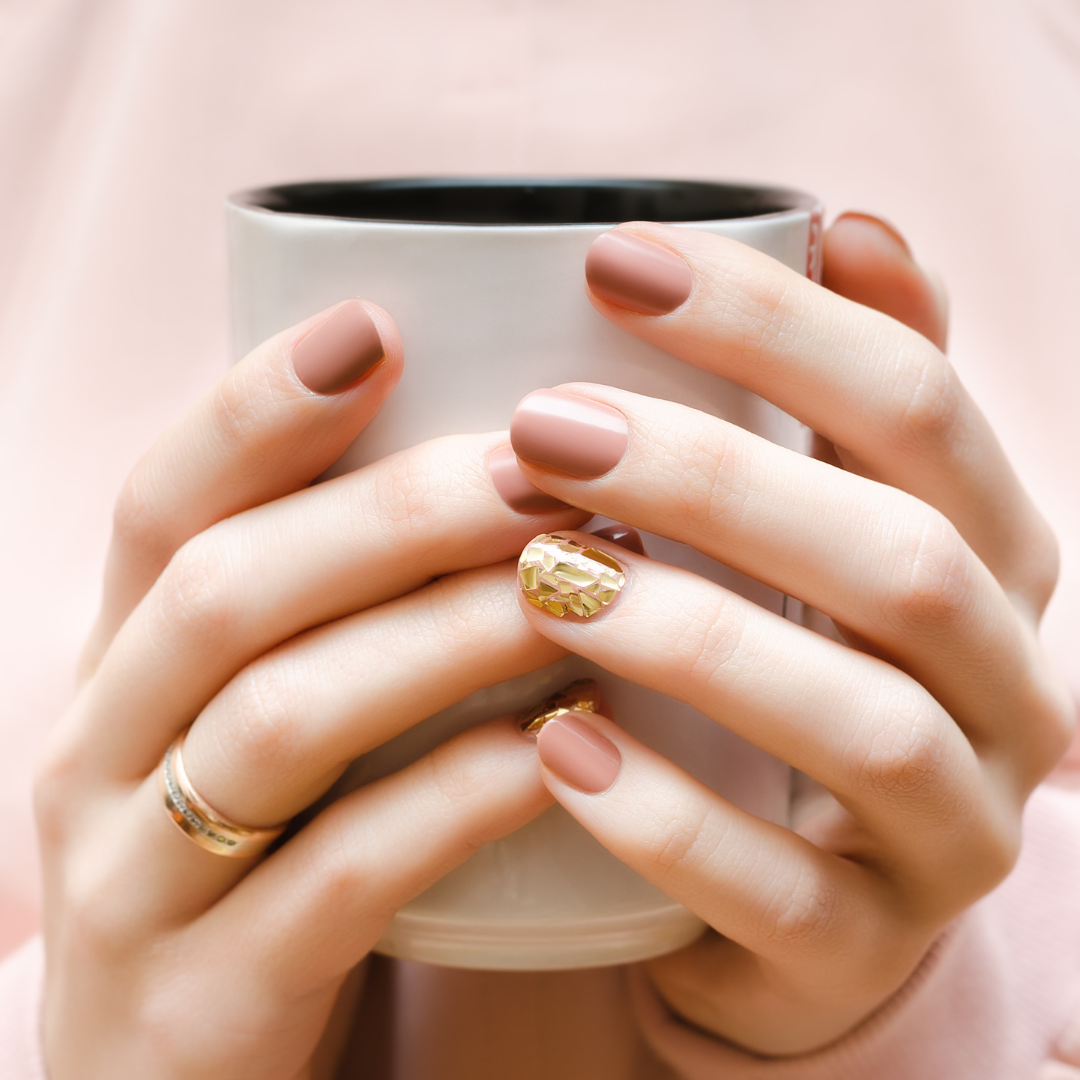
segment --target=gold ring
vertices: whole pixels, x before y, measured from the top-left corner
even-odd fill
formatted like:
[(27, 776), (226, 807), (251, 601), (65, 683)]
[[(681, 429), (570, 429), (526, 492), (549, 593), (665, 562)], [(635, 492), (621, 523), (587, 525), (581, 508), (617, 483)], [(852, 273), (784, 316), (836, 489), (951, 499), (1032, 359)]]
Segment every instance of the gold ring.
[(599, 688), (596, 682), (590, 679), (581, 679), (570, 684), (522, 714), (520, 720), (521, 731), (534, 736), (548, 721), (570, 712), (599, 712), (600, 704)]
[(250, 858), (261, 854), (284, 831), (285, 825), (267, 829), (248, 828), (230, 821), (212, 809), (192, 787), (183, 766), (182, 750), (187, 734), (186, 730), (169, 747), (164, 754), (159, 771), (159, 790), (170, 818), (187, 837), (204, 849), (218, 855), (235, 858)]

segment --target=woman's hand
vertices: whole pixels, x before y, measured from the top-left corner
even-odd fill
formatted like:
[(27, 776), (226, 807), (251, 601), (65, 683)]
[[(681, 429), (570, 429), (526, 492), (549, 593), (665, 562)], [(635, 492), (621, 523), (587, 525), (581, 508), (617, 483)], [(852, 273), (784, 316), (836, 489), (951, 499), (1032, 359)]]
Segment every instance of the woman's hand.
[(643, 223), (623, 226), (595, 242), (587, 266), (592, 302), (610, 321), (688, 362), (741, 384), (789, 411), (819, 433), (825, 460), (805, 458), (692, 409), (597, 385), (577, 384), (528, 396), (516, 412), (511, 439), (531, 482), (567, 502), (690, 545), (832, 617), (847, 644), (813, 633), (685, 571), (589, 538), (627, 568), (624, 588), (589, 619), (521, 604), (533, 626), (552, 641), (621, 675), (682, 700), (817, 780), (836, 797), (834, 807), (792, 831), (758, 820), (725, 801), (602, 717), (583, 713), (547, 723), (538, 738), (545, 781), (557, 799), (611, 851), (703, 918), (714, 929), (691, 947), (647, 965), (657, 989), (674, 1010), (697, 1025), (761, 1055), (796, 1055), (832, 1042), (874, 1011), (902, 985), (949, 921), (1000, 882), (1016, 860), (1024, 800), (1064, 752), (1071, 735), (1071, 708), (1036, 641), (1036, 625), (1055, 585), (1056, 544), (944, 356), (944, 307), (897, 237), (873, 218), (843, 217), (826, 238), (826, 290), (743, 245), (695, 231)]
[(514, 595), (512, 555), (545, 523), (574, 527), (586, 516), (536, 492), (512, 510), (494, 488), (487, 459), (506, 434), (439, 439), (314, 488), (307, 485), (342, 453), (394, 387), (403, 364), (396, 329), (381, 309), (350, 300), (275, 338), (249, 356), (136, 467), (118, 503), (101, 618), (86, 650), (82, 691), (51, 740), (35, 789), (46, 881), (47, 976), (44, 1024), (46, 1058), (52, 1080), (124, 1077), (289, 1079), (312, 1076), (313, 1056), (343, 981), (380, 936), (396, 909), (486, 842), (525, 823), (552, 801), (538, 778), (534, 750), (508, 718), (469, 730), (403, 771), (340, 799), (264, 859), (226, 859), (196, 846), (169, 820), (156, 784), (163, 751), (192, 723), (184, 754), (190, 782), (216, 812), (248, 827), (284, 824), (325, 792), (350, 760), (473, 691), (548, 664), (564, 653), (522, 621)]

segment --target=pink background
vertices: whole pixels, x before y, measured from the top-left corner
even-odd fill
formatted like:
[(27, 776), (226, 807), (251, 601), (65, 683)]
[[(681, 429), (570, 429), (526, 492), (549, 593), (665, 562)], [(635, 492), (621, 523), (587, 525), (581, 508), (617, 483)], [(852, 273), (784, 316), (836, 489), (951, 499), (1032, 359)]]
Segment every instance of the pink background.
[(0, 538), (0, 810), (7, 829), (0, 850), (0, 952), (29, 934), (37, 922), (38, 891), (29, 799), (29, 762), (71, 694), (73, 660), (94, 613), (114, 494), (136, 457), (215, 380), (228, 362), (222, 199), (234, 188), (294, 179), (428, 173), (594, 173), (754, 179), (800, 186), (822, 196), (832, 216), (846, 208), (870, 209), (895, 221), (922, 260), (945, 276), (953, 298), (952, 356), (1063, 542), (1063, 579), (1044, 629), (1049, 648), (1080, 690), (1073, 611), (1080, 602), (1080, 537), (1077, 312), (1080, 308), (1080, 8), (1067, 0), (745, 1), (484, 0), (290, 3), (270, 0), (2, 0), (0, 17), (0, 454), (5, 480)]

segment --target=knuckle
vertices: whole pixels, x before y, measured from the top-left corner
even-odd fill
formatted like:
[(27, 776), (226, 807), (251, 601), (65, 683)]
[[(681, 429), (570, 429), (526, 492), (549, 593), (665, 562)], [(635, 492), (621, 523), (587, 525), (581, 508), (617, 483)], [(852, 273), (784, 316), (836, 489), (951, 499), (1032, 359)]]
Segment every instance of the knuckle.
[[(744, 641), (748, 616), (747, 609), (724, 594), (710, 597), (710, 603), (701, 607), (684, 607), (670, 612), (670, 633), (666, 634), (668, 657), (673, 666), (693, 683), (707, 685), (721, 678), (724, 671), (737, 657)], [(651, 613), (649, 619), (656, 619)]]
[(195, 631), (206, 645), (224, 639), (234, 630), (239, 619), (239, 612), (233, 595), (232, 572), (224, 545), (218, 544), (212, 528), (184, 544), (170, 561), (154, 593), (165, 624), (175, 629)]
[(894, 541), (894, 571), (883, 576), (887, 586), (880, 606), (885, 619), (907, 632), (925, 631), (928, 625), (944, 629), (952, 627), (967, 611), (976, 590), (970, 553), (955, 528), (942, 514), (925, 507), (920, 514), (910, 517)]
[(80, 859), (83, 865), (70, 874), (64, 897), (63, 920), (66, 939), (82, 952), (103, 962), (121, 963), (141, 937), (142, 929), (117, 898), (123, 894), (106, 863), (92, 868), (87, 866), (88, 858)]
[(981, 861), (982, 870), (981, 879), (976, 879), (977, 895), (981, 897), (1001, 883), (1015, 868), (1020, 856), (1022, 839), (1019, 817), (1008, 825), (1000, 824), (988, 830), (982, 846), (983, 854)]
[(1016, 555), (1016, 571), (1014, 575), (1020, 595), (1026, 598), (1037, 621), (1048, 605), (1059, 580), (1061, 561), (1060, 545), (1053, 529), (1039, 513), (1033, 513), (1028, 528), (1023, 532)]
[(655, 864), (664, 875), (671, 875), (679, 866), (694, 864), (700, 861), (696, 858), (700, 838), (706, 835), (710, 836), (710, 847), (722, 846), (718, 839), (724, 832), (724, 822), (714, 816), (709, 806), (685, 801), (682, 805), (674, 805), (662, 820), (658, 821), (650, 832), (651, 838), (652, 858)]
[(1048, 756), (1056, 766), (1073, 745), (1077, 735), (1078, 719), (1078, 709), (1069, 691), (1065, 689), (1048, 700), (1044, 715), (1044, 725), (1047, 732)]
[(436, 543), (456, 510), (467, 507), (470, 501), (467, 478), (449, 464), (454, 455), (451, 446), (453, 439), (442, 439), (437, 442), (402, 452), (383, 461), (373, 473), (372, 485), (365, 495), (373, 505), (364, 507), (365, 516), (373, 512), (386, 526), (390, 532), (405, 538), (415, 537), (428, 543)]
[(902, 357), (902, 373), (896, 388), (896, 396), (899, 403), (895, 424), (897, 441), (901, 446), (923, 453), (936, 450), (946, 451), (954, 439), (961, 419), (963, 398), (959, 383), (952, 368), (936, 348), (921, 339), (907, 346), (907, 355)]
[(266, 395), (252, 384), (253, 373), (249, 370), (239, 372), (234, 370), (231, 377), (227, 377), (218, 384), (208, 399), (209, 416), (211, 429), (227, 452), (240, 455), (250, 451), (259, 440), (260, 434), (266, 427)]
[(296, 848), (296, 857), (299, 861), (298, 880), (303, 880), (308, 891), (309, 917), (315, 920), (323, 918), (340, 918), (342, 913), (365, 909), (369, 897), (377, 890), (377, 874), (372, 873), (371, 848), (378, 838), (368, 833), (374, 823), (365, 821), (356, 814), (356, 793), (335, 801), (321, 811), (308, 826), (309, 842)]
[(428, 592), (428, 625), (437, 633), (441, 653), (452, 656), (467, 655), (480, 645), (490, 645), (492, 622), (489, 612), (478, 603), (473, 583), (468, 578), (454, 577), (439, 579)]
[(374, 497), (380, 517), (397, 532), (411, 533), (424, 531), (424, 524), (430, 521), (435, 509), (433, 492), (426, 490), (421, 477), (417, 476), (415, 454), (404, 453), (386, 462), (376, 478)]
[(190, 1071), (194, 1050), (189, 1024), (177, 1024), (177, 1004), (179, 994), (190, 993), (190, 989), (177, 986), (178, 980), (167, 977), (160, 981), (151, 981), (131, 1007), (129, 1022), (138, 1035), (140, 1045), (150, 1059), (169, 1063), (171, 1076), (209, 1074)]
[(32, 794), (34, 815), (38, 833), (43, 849), (51, 849), (60, 846), (67, 835), (71, 812), (72, 790), (71, 778), (75, 762), (72, 755), (65, 755), (49, 750), (36, 766), (32, 780)]
[(1055, 674), (1047, 673), (1046, 684), (1036, 688), (1033, 703), (1023, 710), (1021, 729), (1024, 733), (1024, 754), (1015, 756), (1020, 759), (1020, 780), (1025, 791), (1030, 791), (1042, 781), (1059, 763), (1072, 746), (1076, 736), (1078, 718), (1076, 705), (1069, 690)]
[(916, 884), (918, 896), (914, 901), (915, 908), (929, 904), (931, 911), (924, 913), (939, 921), (971, 905), (996, 888), (1014, 869), (1020, 855), (1022, 839), (1019, 814), (1003, 813), (995, 798), (993, 809), (987, 799), (963, 813), (955, 815), (948, 824), (945, 840), (930, 867), (934, 874), (935, 887), (931, 890)]
[(438, 636), (439, 642), (443, 649), (451, 654), (467, 651), (469, 645), (473, 643), (477, 629), (476, 612), (469, 596), (456, 587), (457, 582), (442, 578), (432, 586), (427, 595), (427, 613), (428, 625)]
[(145, 464), (141, 462), (126, 479), (117, 497), (113, 511), (113, 542), (126, 552), (138, 553), (145, 558), (156, 559), (164, 564), (173, 548), (170, 528), (161, 516), (160, 510), (151, 492)]
[(663, 485), (671, 512), (679, 520), (707, 528), (737, 520), (745, 513), (747, 502), (756, 492), (747, 479), (755, 473), (746, 448), (731, 429), (721, 421), (705, 424), (687, 424), (683, 409), (679, 407), (673, 414), (665, 416), (645, 431), (649, 452), (642, 455), (636, 466), (637, 474), (631, 479), (647, 490)]
[(355, 842), (353, 824), (339, 814), (323, 824), (329, 827), (329, 836), (324, 835), (325, 842), (320, 845), (318, 874), (317, 878), (318, 900), (326, 911), (351, 910), (359, 899), (371, 890), (370, 874), (365, 873), (364, 859)]
[(700, 462), (695, 469), (687, 473), (687, 479), (692, 479), (695, 472), (702, 478), (697, 486), (688, 490), (684, 500), (686, 513), (703, 524), (714, 527), (740, 521), (750, 508), (750, 502), (759, 491), (749, 480), (764, 471), (756, 467), (745, 447), (739, 447), (733, 440), (711, 437), (708, 446), (700, 446), (695, 457)]
[(299, 759), (303, 726), (297, 722), (299, 688), (289, 679), (289, 669), (283, 660), (272, 654), (241, 672), (230, 684), (225, 701), (225, 717), (217, 737), (230, 745), (222, 749), (226, 760), (240, 759), (255, 772), (270, 775), (282, 775), (282, 762), (287, 772), (289, 763)]
[(711, 306), (724, 317), (720, 325), (731, 327), (731, 344), (740, 346), (746, 360), (765, 358), (771, 349), (796, 332), (806, 315), (804, 292), (793, 287), (787, 275), (777, 274), (770, 266), (743, 264), (721, 273), (711, 294)]
[(33, 808), (43, 852), (51, 853), (64, 845), (80, 812), (78, 808), (93, 783), (92, 769), (88, 770), (85, 752), (85, 730), (86, 718), (77, 702), (74, 712), (67, 714), (61, 724), (51, 732), (34, 766), (31, 781)]
[(792, 885), (788, 876), (777, 876), (777, 881), (784, 880), (784, 888), (776, 887), (761, 898), (756, 915), (757, 932), (769, 952), (786, 954), (819, 952), (830, 944), (837, 935), (839, 900), (836, 888), (821, 874), (807, 866), (800, 869)]
[(462, 754), (458, 743), (450, 742), (439, 745), (429, 756), (429, 771), (431, 782), (448, 813), (460, 814), (464, 804), (474, 801), (483, 790), (485, 785), (484, 777), (478, 773), (469, 756)]
[(912, 709), (906, 695), (900, 694), (899, 699), (891, 702), (885, 715), (875, 723), (867, 726), (870, 730), (869, 739), (854, 744), (851, 750), (857, 787), (876, 795), (885, 794), (906, 801), (937, 796), (944, 758), (947, 753), (940, 724), (933, 719), (925, 709)]

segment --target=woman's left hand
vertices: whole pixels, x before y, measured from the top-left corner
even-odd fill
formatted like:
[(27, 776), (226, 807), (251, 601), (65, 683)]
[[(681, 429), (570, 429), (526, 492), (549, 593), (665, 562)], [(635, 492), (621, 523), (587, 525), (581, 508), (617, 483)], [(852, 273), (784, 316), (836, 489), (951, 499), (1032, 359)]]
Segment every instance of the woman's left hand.
[(544, 779), (557, 799), (612, 852), (705, 920), (716, 932), (647, 966), (656, 988), (672, 1008), (691, 1022), (758, 1054), (797, 1055), (836, 1040), (885, 1002), (907, 979), (948, 922), (998, 884), (1016, 862), (1023, 802), (1068, 747), (1073, 724), (1068, 697), (1040, 650), (1035, 632), (1058, 573), (1055, 541), (944, 356), (944, 307), (898, 237), (874, 218), (844, 216), (826, 236), (825, 289), (747, 247), (701, 232), (644, 223), (623, 226), (595, 242), (589, 261), (590, 298), (607, 319), (677, 357), (751, 389), (819, 432), (824, 460), (806, 458), (695, 410), (606, 387), (576, 384), (528, 396), (515, 414), (512, 441), (531, 482), (568, 503), (687, 544), (831, 616), (848, 644), (813, 633), (701, 578), (584, 534), (564, 534), (607, 551), (626, 569), (625, 585), (593, 617), (557, 617), (523, 601), (525, 614), (541, 634), (617, 674), (680, 699), (825, 785), (839, 805), (791, 832), (741, 811), (599, 715), (575, 714), (550, 721), (538, 736)]

